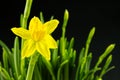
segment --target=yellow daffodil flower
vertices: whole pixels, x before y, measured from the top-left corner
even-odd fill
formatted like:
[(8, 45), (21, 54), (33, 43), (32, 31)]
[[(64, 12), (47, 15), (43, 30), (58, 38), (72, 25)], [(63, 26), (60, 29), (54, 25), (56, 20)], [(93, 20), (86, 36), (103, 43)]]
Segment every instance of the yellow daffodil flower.
[(33, 55), (36, 50), (43, 56), (48, 60), (50, 60), (50, 49), (49, 51), (50, 47), (52, 49), (57, 48), (57, 44), (55, 40), (54, 40), (50, 34), (55, 30), (59, 23), (59, 21), (55, 19), (49, 21), (43, 24), (39, 19), (38, 17), (33, 17), (30, 22), (29, 25), (29, 29), (27, 30), (23, 28), (17, 28), (15, 27), (11, 29), (13, 33), (19, 36), (24, 39), (25, 39), (25, 41), (23, 45), (22, 51), (21, 55), (22, 53), (22, 59), (26, 57), (31, 57), (29, 56)]

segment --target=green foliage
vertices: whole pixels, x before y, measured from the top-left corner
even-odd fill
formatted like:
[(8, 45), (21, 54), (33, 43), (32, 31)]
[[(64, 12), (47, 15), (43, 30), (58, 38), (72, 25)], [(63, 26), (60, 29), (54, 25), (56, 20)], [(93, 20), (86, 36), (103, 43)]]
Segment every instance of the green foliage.
[[(16, 37), (14, 42), (14, 46), (12, 49), (8, 48), (8, 47), (4, 42), (0, 40), (0, 44), (3, 50), (2, 59), (2, 60), (0, 63), (0, 80), (102, 80), (104, 75), (110, 70), (114, 68), (114, 66), (110, 66), (112, 59), (112, 54), (110, 54), (113, 49), (114, 49), (115, 45), (116, 44), (110, 44), (101, 55), (98, 60), (94, 66), (95, 67), (91, 67), (92, 61), (92, 52), (89, 52), (89, 47), (95, 32), (95, 27), (93, 27), (90, 31), (90, 32), (86, 41), (85, 47), (82, 48), (79, 54), (78, 53), (74, 48), (74, 36), (69, 42), (67, 39), (66, 34), (65, 36), (67, 23), (69, 19), (69, 14), (67, 10), (65, 10), (64, 17), (63, 16), (62, 35), (61, 37), (58, 41), (57, 39), (58, 47), (59, 48), (52, 50), (51, 51), (51, 59), (52, 60), (48, 61), (43, 57), (36, 52), (35, 55), (31, 56), (31, 58), (21, 59), (21, 50), (24, 40), (20, 40), (18, 39), (20, 38)], [(21, 26), (25, 28), (26, 28), (28, 19), (30, 14), (31, 4), (32, 6), (32, 0), (27, 0), (26, 3), (24, 14), (21, 14), (20, 23)], [(44, 13), (40, 12), (40, 18), (43, 23), (44, 23), (44, 19), (43, 14)], [(105, 64), (103, 66), (99, 65), (102, 64), (103, 60), (106, 60)], [(78, 55), (79, 56), (78, 61), (76, 59), (76, 55)], [(52, 15), (50, 19), (52, 19), (55, 17), (53, 16)], [(19, 45), (21, 42), (21, 48), (20, 45)], [(97, 73), (98, 71), (99, 73), (99, 74)], [(78, 62), (77, 64), (75, 63)]]

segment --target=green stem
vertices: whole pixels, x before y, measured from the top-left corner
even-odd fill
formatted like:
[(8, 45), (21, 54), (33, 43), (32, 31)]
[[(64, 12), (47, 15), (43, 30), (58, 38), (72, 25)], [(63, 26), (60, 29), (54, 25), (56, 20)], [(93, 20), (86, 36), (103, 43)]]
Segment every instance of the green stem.
[[(26, 4), (24, 9), (24, 13), (22, 17), (21, 15), (21, 20), (22, 18), (21, 22), (22, 21), (20, 25), (24, 28), (27, 28), (27, 21), (30, 14), (30, 12), (33, 0), (26, 0)], [(25, 59), (21, 60), (21, 72), (24, 77), (25, 73)], [(23, 38), (21, 41), (21, 49), (22, 49), (24, 42)]]
[(57, 80), (63, 80), (61, 78), (62, 74), (61, 71), (64, 65), (68, 63), (68, 60), (66, 60), (61, 63), (57, 73)]
[(69, 64), (68, 62), (65, 66), (64, 71), (64, 80), (69, 80)]
[(26, 3), (24, 11), (23, 20), (22, 27), (25, 28), (27, 27), (27, 21), (29, 17), (32, 4), (33, 0), (26, 0)]
[[(27, 27), (27, 21), (29, 17), (30, 13), (33, 0), (26, 0), (26, 4), (24, 10), (24, 14), (22, 18), (22, 21), (21, 26), (26, 29)], [(23, 45), (23, 40), (22, 38), (21, 45), (21, 49)]]
[(32, 77), (35, 65), (38, 59), (39, 55), (40, 54), (35, 54), (35, 52), (33, 56), (31, 56), (31, 57), (28, 68), (26, 80), (32, 80)]

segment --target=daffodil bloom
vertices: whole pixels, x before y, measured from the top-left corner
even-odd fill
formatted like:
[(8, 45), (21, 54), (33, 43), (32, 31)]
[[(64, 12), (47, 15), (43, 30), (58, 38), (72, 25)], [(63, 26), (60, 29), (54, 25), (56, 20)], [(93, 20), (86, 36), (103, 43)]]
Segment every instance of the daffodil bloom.
[(29, 57), (34, 54), (35, 51), (37, 51), (48, 60), (50, 60), (50, 48), (52, 49), (57, 48), (57, 44), (55, 40), (54, 40), (50, 34), (55, 30), (59, 23), (59, 21), (55, 19), (49, 21), (43, 24), (39, 19), (38, 17), (33, 17), (30, 21), (28, 30), (27, 30), (23, 28), (17, 28), (15, 27), (11, 29), (13, 33), (19, 36), (24, 39), (25, 39), (22, 50), (21, 55), (22, 53), (22, 59), (26, 57)]

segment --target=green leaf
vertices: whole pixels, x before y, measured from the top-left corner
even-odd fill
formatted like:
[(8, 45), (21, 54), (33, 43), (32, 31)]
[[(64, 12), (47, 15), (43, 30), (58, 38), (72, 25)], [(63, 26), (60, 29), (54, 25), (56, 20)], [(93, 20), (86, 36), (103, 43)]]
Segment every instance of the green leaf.
[(6, 70), (7, 72), (9, 67), (8, 64), (9, 66), (8, 62), (9, 64), (8, 59), (9, 55), (7, 54), (4, 48), (3, 49), (3, 63), (4, 67)]
[(110, 53), (114, 48), (115, 46), (115, 44), (112, 44), (108, 46), (104, 52), (99, 58), (99, 59), (94, 68), (94, 73), (93, 71), (92, 76), (90, 80), (93, 80), (95, 72), (97, 71), (95, 71), (97, 67), (98, 69), (98, 67), (102, 62)]
[[(76, 73), (75, 80), (79, 80), (80, 69), (83, 61), (85, 48), (82, 48), (79, 54), (79, 58), (77, 68)], [(81, 75), (80, 74), (80, 76), (81, 76)]]
[(58, 69), (57, 76), (57, 80), (61, 80), (61, 71), (64, 65), (68, 63), (70, 61), (66, 60), (64, 61), (60, 64), (60, 65)]
[(74, 50), (72, 48), (69, 56), (70, 56), (69, 64), (73, 67), (75, 67), (76, 54), (76, 50), (72, 51)]
[(96, 65), (95, 66), (95, 67), (99, 66), (99, 65), (105, 58), (109, 53), (110, 55), (110, 52), (114, 49), (115, 45), (116, 44), (112, 44), (108, 46), (103, 54), (100, 56), (98, 61)]
[(40, 71), (39, 70), (38, 65), (36, 63), (34, 70), (33, 79), (36, 80), (42, 80), (42, 76)]
[[(58, 56), (58, 48), (56, 49), (52, 50), (52, 57), (51, 62), (54, 68), (56, 67), (58, 63), (58, 58), (59, 60), (60, 56)], [(59, 40), (57, 40), (58, 47), (59, 47)]]
[(43, 24), (44, 22), (44, 17), (42, 12), (40, 12), (40, 19)]
[(18, 79), (18, 77), (20, 74), (20, 64), (21, 56), (19, 50), (19, 42), (18, 37), (16, 37), (14, 43), (14, 48), (13, 52), (14, 56), (14, 64), (16, 76)]
[(20, 26), (22, 26), (23, 18), (23, 14), (21, 14), (20, 17)]
[(90, 53), (87, 57), (86, 63), (85, 66), (85, 74), (89, 72), (91, 63), (92, 57), (92, 53)]
[(7, 56), (8, 54), (8, 61), (10, 65), (11, 69), (11, 71), (15, 72), (14, 71), (14, 65), (13, 61), (14, 63), (13, 56), (13, 55), (10, 50), (5, 43), (0, 40), (0, 44), (4, 49)]
[(110, 55), (107, 59), (105, 64), (101, 72), (99, 77), (102, 78), (102, 76), (106, 73), (109, 66), (112, 60), (112, 55)]
[(95, 31), (95, 27), (93, 27), (90, 31), (90, 32), (87, 39), (86, 44), (85, 53), (85, 57), (87, 57), (88, 52), (90, 44), (94, 35)]
[(0, 40), (0, 44), (2, 48), (3, 47), (8, 55), (12, 54), (11, 53), (11, 51), (10, 50), (4, 42)]
[(74, 45), (74, 38), (72, 37), (69, 44), (68, 49), (68, 54), (73, 47)]
[(50, 20), (54, 19), (54, 16), (51, 16)]
[(106, 73), (111, 70), (115, 68), (115, 66), (112, 66), (106, 70)]
[(42, 59), (46, 66), (52, 77), (52, 80), (56, 80), (55, 77), (53, 70), (53, 68), (50, 62), (43, 57), (42, 58)]
[(91, 80), (91, 77), (95, 75), (92, 75), (92, 73), (94, 73), (96, 71), (100, 71), (101, 69), (99, 66), (98, 68), (89, 70), (89, 72), (85, 74), (82, 78), (84, 80)]
[(5, 78), (3, 79), (10, 80), (11, 80), (9, 73), (3, 68), (0, 66), (0, 75), (1, 75)]

